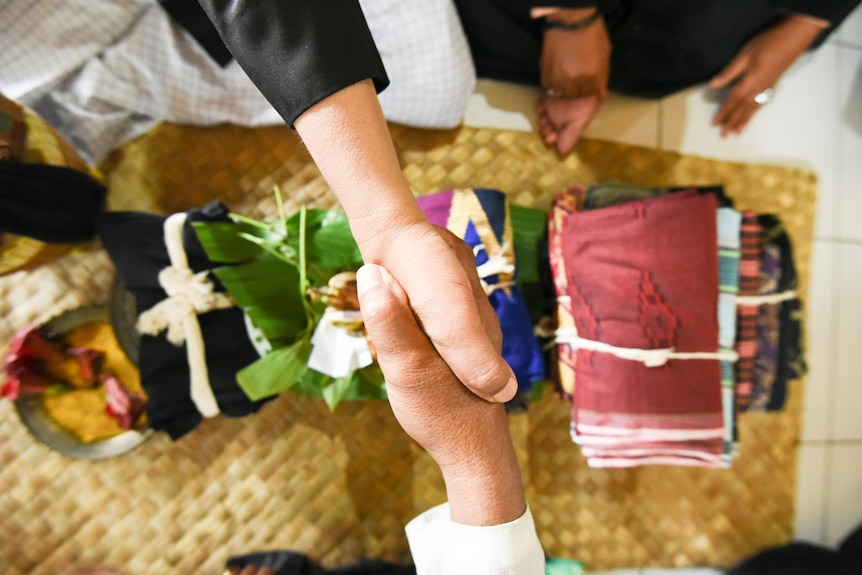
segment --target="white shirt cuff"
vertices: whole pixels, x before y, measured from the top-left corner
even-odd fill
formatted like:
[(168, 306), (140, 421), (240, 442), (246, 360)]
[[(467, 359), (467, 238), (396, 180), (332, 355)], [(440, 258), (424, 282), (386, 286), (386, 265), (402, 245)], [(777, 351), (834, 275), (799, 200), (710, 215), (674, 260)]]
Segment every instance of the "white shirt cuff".
[(405, 529), (416, 569), (418, 575), (544, 575), (544, 554), (537, 536), (532, 516), (528, 507), (521, 517), (509, 523), (492, 526), (470, 526), (451, 522), (449, 507), (447, 503), (428, 510), (411, 521)]

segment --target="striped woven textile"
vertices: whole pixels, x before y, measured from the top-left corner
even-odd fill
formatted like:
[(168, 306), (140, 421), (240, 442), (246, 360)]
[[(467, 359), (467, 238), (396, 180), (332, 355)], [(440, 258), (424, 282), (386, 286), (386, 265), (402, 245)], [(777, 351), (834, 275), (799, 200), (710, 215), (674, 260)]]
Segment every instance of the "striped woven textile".
[[(736, 407), (738, 414), (747, 411), (751, 403), (755, 360), (758, 348), (757, 327), (759, 305), (738, 305), (737, 310), (737, 340), (736, 349), (739, 357), (735, 367), (735, 385)], [(761, 252), (762, 234), (757, 212), (747, 210), (743, 215), (740, 238), (741, 242), (739, 269), (739, 296), (757, 296), (760, 290)]]

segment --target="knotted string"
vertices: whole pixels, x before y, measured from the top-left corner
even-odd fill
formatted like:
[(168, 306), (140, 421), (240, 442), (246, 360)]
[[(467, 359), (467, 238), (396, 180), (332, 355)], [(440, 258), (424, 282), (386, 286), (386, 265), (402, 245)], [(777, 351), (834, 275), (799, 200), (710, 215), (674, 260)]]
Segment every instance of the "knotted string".
[(136, 327), (140, 333), (155, 336), (167, 329), (167, 340), (178, 346), (185, 342), (190, 372), (190, 395), (199, 412), (205, 417), (216, 416), (220, 411), (209, 381), (203, 337), (197, 315), (218, 309), (231, 307), (235, 304), (227, 294), (215, 292), (213, 284), (209, 280), (207, 271), (196, 274), (190, 269), (183, 244), (183, 227), (187, 216), (184, 212), (168, 216), (163, 225), (165, 242), (171, 264), (159, 273), (158, 280), (168, 297), (140, 315)]
[(747, 296), (741, 296), (737, 295), (735, 299), (736, 304), (740, 306), (755, 306), (776, 304), (792, 300), (797, 299), (797, 294), (795, 290), (790, 290), (778, 293)]
[(673, 348), (646, 349), (634, 348), (623, 348), (602, 342), (586, 339), (579, 337), (576, 330), (571, 328), (556, 330), (554, 344), (568, 344), (574, 349), (581, 349), (603, 353), (607, 353), (619, 358), (643, 363), (647, 367), (659, 367), (664, 365), (670, 360), (715, 360), (733, 362), (738, 361), (738, 354), (731, 350), (721, 350), (713, 352), (678, 352)]
[[(512, 281), (500, 281), (494, 284), (490, 284), (485, 281), (486, 278), (496, 275), (508, 275), (511, 277), (515, 271), (515, 265), (508, 260), (505, 255), (509, 247), (509, 243), (505, 243), (501, 248), (499, 252), (493, 256), (488, 255), (488, 260), (477, 266), (477, 270), (480, 281), (484, 291), (489, 296), (495, 291), (513, 286), (516, 283)], [(480, 243), (473, 247), (474, 257), (480, 252), (486, 249), (485, 245)]]

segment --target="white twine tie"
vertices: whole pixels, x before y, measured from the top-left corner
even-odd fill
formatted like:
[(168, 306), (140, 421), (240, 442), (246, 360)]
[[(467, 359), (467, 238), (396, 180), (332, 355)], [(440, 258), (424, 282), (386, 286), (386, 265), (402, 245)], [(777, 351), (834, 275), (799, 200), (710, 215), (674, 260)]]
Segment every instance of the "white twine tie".
[[(496, 275), (513, 275), (515, 271), (515, 265), (507, 260), (505, 255), (509, 247), (509, 243), (505, 243), (497, 254), (489, 257), (487, 261), (477, 266), (477, 270), (480, 281), (484, 291), (489, 296), (496, 290), (510, 287), (514, 285), (514, 281), (500, 281), (494, 284), (488, 284), (484, 279)], [(473, 247), (474, 256), (486, 249), (485, 244), (479, 244)]]
[(610, 354), (619, 358), (643, 363), (647, 367), (661, 367), (671, 360), (715, 360), (733, 362), (738, 361), (738, 354), (731, 350), (721, 350), (714, 352), (678, 352), (673, 348), (646, 349), (617, 347), (607, 343), (585, 339), (578, 336), (576, 330), (570, 329), (556, 330), (555, 344), (568, 344), (574, 349), (579, 349)]
[(797, 299), (797, 294), (795, 290), (790, 290), (778, 293), (747, 296), (736, 296), (735, 301), (738, 306), (755, 306), (776, 304), (792, 300)]

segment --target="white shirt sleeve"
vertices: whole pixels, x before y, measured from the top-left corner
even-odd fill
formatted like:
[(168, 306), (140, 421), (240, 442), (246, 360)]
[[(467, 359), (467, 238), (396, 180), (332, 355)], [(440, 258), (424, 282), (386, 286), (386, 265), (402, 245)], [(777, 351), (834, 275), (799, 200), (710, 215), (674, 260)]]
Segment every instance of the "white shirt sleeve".
[(544, 575), (544, 553), (537, 536), (532, 516), (528, 507), (521, 517), (509, 523), (492, 526), (468, 526), (451, 521), (448, 503), (428, 510), (411, 521), (405, 528), (409, 544), (418, 575)]

